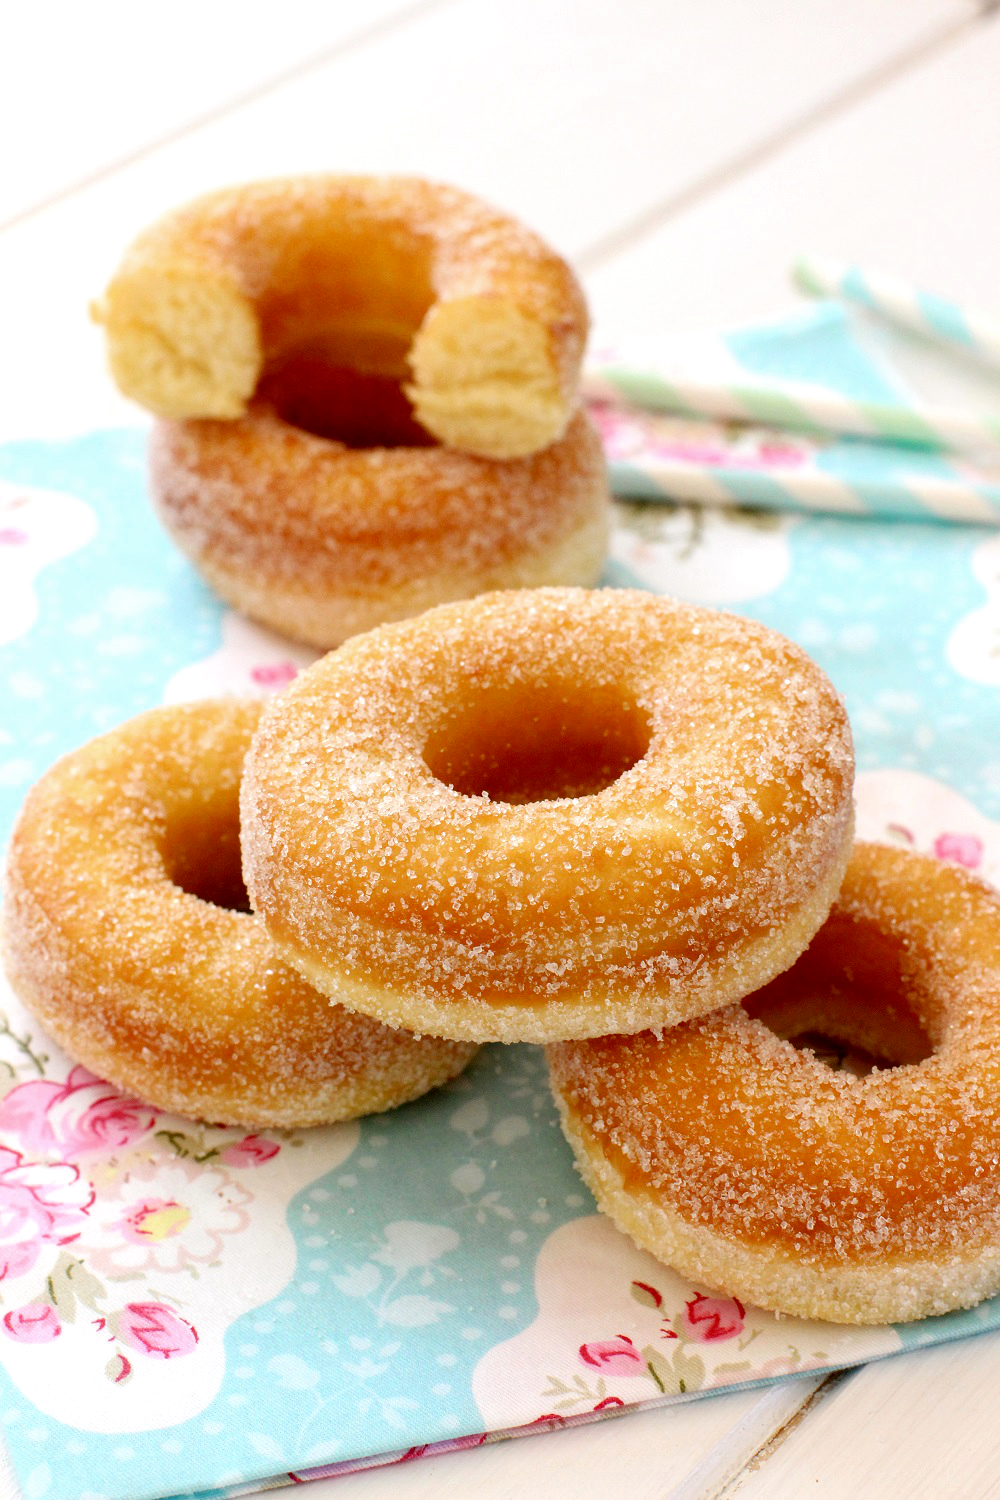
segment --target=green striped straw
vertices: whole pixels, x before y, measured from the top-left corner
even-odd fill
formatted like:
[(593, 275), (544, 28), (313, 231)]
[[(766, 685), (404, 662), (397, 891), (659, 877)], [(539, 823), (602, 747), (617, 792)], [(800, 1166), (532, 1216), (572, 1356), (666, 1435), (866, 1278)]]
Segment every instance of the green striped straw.
[(994, 370), (1000, 371), (1000, 320), (909, 284), (889, 275), (825, 257), (803, 256), (793, 265), (793, 277), (801, 288), (812, 295), (835, 298), (864, 308), (896, 326), (943, 344), (953, 351), (970, 356)]
[(816, 434), (833, 433), (970, 456), (987, 466), (1000, 466), (1000, 418), (971, 418), (959, 412), (925, 406), (909, 406), (851, 398), (818, 384), (774, 379), (738, 381), (707, 380), (677, 369), (592, 360), (584, 378), (584, 394), (592, 399), (622, 399), (643, 407), (691, 416), (758, 424)]

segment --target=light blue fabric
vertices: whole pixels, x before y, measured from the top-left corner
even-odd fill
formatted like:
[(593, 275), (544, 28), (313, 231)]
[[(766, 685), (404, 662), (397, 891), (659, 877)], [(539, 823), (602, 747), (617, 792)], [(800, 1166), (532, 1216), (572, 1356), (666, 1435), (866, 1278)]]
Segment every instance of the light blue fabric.
[[(207, 1410), (178, 1428), (104, 1436), (40, 1416), (5, 1376), (0, 1377), (0, 1417), (30, 1500), (139, 1500), (166, 1492), (225, 1496), (237, 1484), (292, 1469), (456, 1437), (481, 1426), (470, 1377), (484, 1351), (527, 1326), (537, 1312), (532, 1271), (541, 1246), (554, 1229), (592, 1210), (559, 1132), (538, 1048), (487, 1048), (467, 1076), (434, 1096), (362, 1125), (360, 1142), (346, 1163), (301, 1193), (288, 1210), (299, 1262), (289, 1287), (229, 1329), (223, 1386)], [(43, 571), (38, 580), (39, 618), (32, 630), (0, 650), (0, 692), (7, 735), (0, 748), (0, 831), (5, 838), (26, 788), (59, 754), (160, 699), (177, 668), (207, 656), (219, 643), (222, 608), (160, 533), (144, 497), (141, 433), (125, 431), (0, 448), (0, 480), (69, 491), (93, 505), (101, 524), (94, 542)], [(996, 734), (996, 689), (957, 675), (948, 662), (948, 640), (957, 622), (984, 601), (971, 561), (988, 530), (931, 523), (805, 516), (789, 527), (790, 568), (776, 589), (740, 608), (801, 642), (843, 691), (855, 730), (859, 768), (911, 768), (948, 782), (992, 818), (1000, 817), (1000, 754)], [(753, 372), (829, 381), (868, 397), (884, 394), (878, 372), (847, 342), (843, 322), (822, 311), (790, 326), (734, 335), (729, 346)], [(376, 1253), (390, 1221), (424, 1221), (455, 1233), (427, 1276), (388, 1290)], [(1000, 1305), (899, 1329), (906, 1347), (1000, 1326)], [(427, 1324), (390, 1321), (386, 1298), (425, 1296), (448, 1307)], [(765, 481), (722, 476), (736, 498), (760, 504), (774, 500)], [(491, 1131), (499, 1120), (515, 1115), (527, 1125), (498, 1153)], [(609, 567), (611, 584), (631, 582), (627, 566)]]

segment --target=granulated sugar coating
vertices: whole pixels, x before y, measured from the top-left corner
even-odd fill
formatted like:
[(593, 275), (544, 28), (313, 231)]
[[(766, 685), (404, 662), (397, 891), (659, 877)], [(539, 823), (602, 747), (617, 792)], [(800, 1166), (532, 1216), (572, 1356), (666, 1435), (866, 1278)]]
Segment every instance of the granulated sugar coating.
[(266, 1127), (309, 1125), (349, 1118), (398, 1105), (457, 1075), (475, 1052), (475, 1047), (400, 1034), (329, 1002), (279, 959), (260, 923), (248, 913), (238, 860), (238, 789), (243, 759), (260, 711), (257, 703), (209, 702), (152, 710), (69, 755), (48, 772), (26, 800), (10, 846), (4, 906), (4, 958), (12, 986), (59, 1044), (96, 1073), (158, 1106), (213, 1121)]
[[(581, 1170), (605, 1211), (646, 1249), (698, 1281), (778, 1311), (844, 1322), (895, 1322), (970, 1306), (1000, 1289), (1000, 900), (964, 869), (910, 853), (859, 844), (829, 920), (797, 965), (748, 1001), (666, 1032), (559, 1045), (548, 1049), (553, 1086)], [(781, 1040), (758, 1016), (837, 1033), (846, 1001), (848, 1031), (867, 1016), (863, 1042), (893, 1056), (893, 1039), (901, 1033), (904, 1058), (922, 1034), (932, 1054), (860, 1077), (825, 1068), (812, 1053)]]
[(851, 840), (853, 763), (847, 716), (828, 679), (796, 646), (755, 623), (636, 592), (547, 589), (488, 595), (358, 637), (308, 670), (265, 712), (248, 759), (242, 798), (244, 868), (248, 891), (280, 951), (318, 987), (393, 1025), (471, 1040), (552, 1040), (666, 1026), (741, 998), (789, 965), (822, 922), (842, 878)]
[[(317, 416), (299, 409), (334, 379), (335, 372), (300, 361), (269, 382), (267, 393), (242, 420), (159, 423), (150, 438), (150, 489), (161, 518), (175, 540), (221, 595), (249, 615), (297, 639), (327, 648), (385, 621), (404, 618), (436, 604), (497, 588), (595, 583), (605, 558), (609, 509), (606, 473), (599, 438), (586, 416), (577, 412), (563, 438), (533, 456), (500, 462), (435, 446), (417, 446), (396, 386), (378, 380), (363, 381), (371, 444), (356, 449), (282, 420), (281, 411), (299, 420)], [(351, 393), (346, 372), (336, 372), (336, 390), (333, 395)], [(383, 446), (399, 435), (400, 446)]]
[(293, 354), (308, 352), (331, 363), (413, 382), (408, 389), (418, 421), (444, 444), (488, 457), (512, 458), (538, 451), (562, 435), (573, 411), (588, 321), (582, 292), (569, 266), (529, 229), (465, 192), (413, 178), (321, 175), (248, 184), (199, 198), (153, 225), (130, 247), (96, 314), (107, 328), (112, 371), (122, 390), (162, 416), (176, 418), (242, 417), (262, 375)]

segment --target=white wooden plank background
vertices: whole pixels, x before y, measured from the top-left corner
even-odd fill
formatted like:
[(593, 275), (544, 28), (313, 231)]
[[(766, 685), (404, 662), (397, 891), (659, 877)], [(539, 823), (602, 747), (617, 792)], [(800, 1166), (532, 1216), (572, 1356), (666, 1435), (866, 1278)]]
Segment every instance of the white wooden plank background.
[(948, 39), (906, 61), (877, 87), (776, 149), (765, 160), (676, 213), (614, 258), (589, 270), (588, 287), (597, 325), (620, 332), (722, 325), (786, 307), (792, 299), (787, 269), (794, 256), (807, 250), (880, 267), (957, 298), (1000, 310), (995, 209), (1000, 173), (1000, 14), (957, 29)]
[(964, 0), (740, 0), (704, 0), (692, 8), (673, 0), (553, 0), (453, 1), (425, 12), (408, 14), (390, 31), (156, 149), (0, 234), (0, 288), (6, 289), (1, 325), (19, 360), (0, 366), (0, 437), (51, 430), (55, 423), (80, 429), (127, 419), (127, 409), (103, 378), (99, 335), (86, 323), (86, 302), (102, 289), (130, 236), (167, 206), (220, 183), (296, 169), (410, 170), (464, 184), (523, 216), (574, 257), (629, 232), (629, 226), (745, 155), (749, 143), (769, 141), (822, 101), (829, 106), (861, 80), (966, 25), (972, 12)]
[[(789, 303), (786, 264), (803, 247), (848, 255), (997, 306), (1000, 209), (1000, 20), (968, 0), (569, 0), (369, 0), (367, 6), (288, 0), (278, 9), (234, 0), (175, 0), (169, 13), (112, 0), (81, 7), (66, 2), (24, 7), (0, 20), (0, 215), (0, 439), (142, 420), (111, 389), (86, 311), (134, 230), (171, 204), (223, 182), (294, 169), (405, 170), (460, 182), (523, 215), (579, 261), (602, 330), (625, 333), (747, 320)], [(530, 1495), (579, 1500), (625, 1491), (636, 1500), (783, 1500), (808, 1494), (890, 1500), (922, 1495), (969, 1500), (1000, 1494), (993, 1413), (1000, 1390), (997, 1336), (889, 1360), (822, 1387), (810, 1379), (314, 1485), (315, 1500)], [(16, 1481), (0, 1465), (0, 1500), (17, 1496)]]
[(142, 152), (152, 144), (189, 129), (277, 86), (292, 81), (350, 47), (373, 43), (389, 22), (424, 11), (447, 0), (367, 0), (363, 8), (350, 0), (282, 0), (279, 23), (271, 7), (249, 6), (242, 0), (172, 0), (168, 13), (152, 20), (150, 10), (129, 0), (103, 0), (94, 6), (63, 2), (27, 5), (6, 14), (0, 56), (0, 141), (20, 143), (6, 154), (0, 181), (0, 227)]
[(977, 1339), (920, 1351), (867, 1367), (847, 1377), (796, 1426), (765, 1463), (744, 1473), (724, 1494), (743, 1500), (839, 1500), (843, 1497), (904, 1497), (908, 1500), (978, 1500), (1000, 1495), (1000, 1433), (997, 1422), (997, 1398), (1000, 1386), (1000, 1334), (989, 1334)]

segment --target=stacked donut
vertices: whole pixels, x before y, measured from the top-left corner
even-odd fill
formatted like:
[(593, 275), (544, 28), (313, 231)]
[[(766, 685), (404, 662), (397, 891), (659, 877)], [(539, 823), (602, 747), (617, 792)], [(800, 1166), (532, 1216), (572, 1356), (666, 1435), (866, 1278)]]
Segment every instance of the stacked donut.
[[(534, 236), (462, 193), (404, 179), (317, 178), (257, 185), (201, 200), (155, 227), (131, 249), (102, 306), (119, 383), (162, 416), (153, 438), (153, 492), (166, 523), (219, 592), (254, 616), (306, 641), (339, 645), (266, 708), (221, 702), (152, 711), (60, 762), (29, 796), (11, 845), (5, 906), (5, 960), (13, 984), (75, 1058), (156, 1103), (210, 1118), (252, 1124), (313, 1124), (395, 1105), (456, 1074), (482, 1042), (544, 1042), (565, 1131), (601, 1207), (640, 1243), (694, 1279), (769, 1308), (849, 1322), (891, 1322), (970, 1305), (1000, 1287), (1000, 902), (960, 869), (853, 843), (853, 753), (846, 712), (827, 678), (798, 648), (762, 625), (640, 593), (510, 585), (592, 582), (603, 556), (607, 498), (597, 439), (573, 403), (586, 317), (573, 276)], [(889, 1065), (855, 1078), (787, 1040), (814, 1032), (860, 1043)]]
[[(609, 500), (599, 438), (575, 404), (588, 318), (571, 269), (532, 232), (465, 193), (414, 179), (322, 176), (254, 184), (202, 198), (162, 220), (134, 242), (99, 308), (119, 386), (160, 416), (151, 439), (151, 492), (166, 526), (221, 595), (258, 620), (320, 647), (440, 601), (503, 586), (595, 581), (605, 554)], [(474, 1043), (415, 1036), (329, 1002), (283, 962), (247, 906), (239, 865), (238, 791), (242, 762), (260, 709), (223, 702), (151, 711), (57, 764), (28, 798), (9, 850), (4, 960), (13, 985), (73, 1057), (163, 1107), (225, 1122), (285, 1126), (331, 1122), (394, 1106), (457, 1074), (477, 1049)]]
[(95, 314), (106, 326), (112, 371), (121, 388), (157, 415), (150, 451), (151, 495), (166, 528), (219, 594), (255, 620), (324, 649), (382, 622), (491, 589), (596, 582), (606, 551), (608, 496), (600, 439), (577, 405), (577, 383), (588, 323), (583, 295), (568, 265), (527, 228), (462, 191), (416, 179), (324, 175), (252, 184), (203, 197), (159, 221), (132, 245)]

